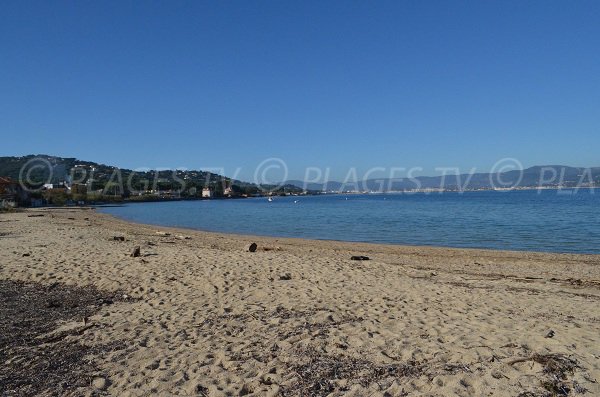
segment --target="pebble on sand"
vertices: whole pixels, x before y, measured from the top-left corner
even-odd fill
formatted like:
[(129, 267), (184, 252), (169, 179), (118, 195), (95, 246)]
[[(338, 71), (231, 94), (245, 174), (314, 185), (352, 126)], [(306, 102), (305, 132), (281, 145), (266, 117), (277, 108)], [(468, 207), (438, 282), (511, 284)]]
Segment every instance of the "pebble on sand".
[(280, 274), (279, 277), (280, 280), (291, 280), (292, 278), (291, 274), (289, 273), (282, 273), (284, 274)]
[(107, 379), (103, 377), (99, 376), (101, 377), (95, 377), (92, 381), (92, 385), (95, 389), (99, 390), (103, 390), (107, 388), (109, 383)]
[(258, 246), (257, 245), (256, 243), (252, 243), (246, 246), (246, 251), (249, 252), (254, 252), (256, 251)]
[(130, 256), (133, 257), (139, 257), (141, 253), (141, 249), (140, 246), (136, 246), (138, 247), (135, 247)]

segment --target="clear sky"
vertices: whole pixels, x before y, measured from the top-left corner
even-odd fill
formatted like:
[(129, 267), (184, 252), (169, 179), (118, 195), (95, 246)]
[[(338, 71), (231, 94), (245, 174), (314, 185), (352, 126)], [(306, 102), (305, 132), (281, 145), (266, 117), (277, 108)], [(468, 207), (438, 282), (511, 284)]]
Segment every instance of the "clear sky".
[(251, 179), (255, 166), (268, 157), (281, 157), (288, 165), (290, 178), (303, 178), (306, 167), (331, 167), (331, 179), (343, 179), (350, 167), (357, 167), (359, 175), (370, 167), (424, 167), (422, 174), (435, 174), (434, 167), (456, 167), (486, 171), (502, 157), (516, 157), (524, 166), (554, 164), (600, 167), (600, 1), (546, 1), (205, 1), (112, 1), (2, 1), (0, 10), (0, 156), (41, 153), (85, 159), (125, 167), (221, 167), (229, 175), (242, 166), (241, 179)]

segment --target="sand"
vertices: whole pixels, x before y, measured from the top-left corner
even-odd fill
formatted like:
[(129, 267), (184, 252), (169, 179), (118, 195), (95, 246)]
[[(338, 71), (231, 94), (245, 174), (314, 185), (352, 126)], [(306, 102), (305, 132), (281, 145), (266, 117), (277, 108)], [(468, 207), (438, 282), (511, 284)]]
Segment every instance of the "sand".
[[(177, 395), (188, 396), (324, 396), (328, 395), (371, 396), (492, 396), (576, 395), (587, 390), (589, 395), (600, 395), (600, 261), (600, 256), (532, 253), (397, 246), (227, 235), (128, 223), (89, 209), (47, 209), (0, 214), (0, 279), (85, 286), (126, 294), (125, 301), (102, 305), (86, 322), (87, 328), (66, 337), (69, 342), (92, 346), (118, 342), (124, 347), (100, 356), (87, 357), (97, 365), (88, 387), (79, 388), (74, 395), (104, 394), (118, 396)], [(61, 329), (81, 328), (83, 319), (58, 322)], [(257, 242), (258, 250), (252, 253), (243, 250), (250, 242)], [(350, 261), (352, 255), (368, 255), (369, 261)], [(140, 257), (129, 255), (139, 245)], [(125, 241), (113, 240), (114, 236), (123, 236)]]

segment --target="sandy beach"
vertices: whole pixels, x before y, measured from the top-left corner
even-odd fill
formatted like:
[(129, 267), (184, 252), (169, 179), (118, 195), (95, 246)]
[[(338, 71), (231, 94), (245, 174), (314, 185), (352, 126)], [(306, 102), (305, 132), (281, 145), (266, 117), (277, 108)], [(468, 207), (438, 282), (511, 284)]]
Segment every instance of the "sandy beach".
[[(93, 287), (116, 298), (96, 303), (90, 316), (57, 318), (55, 330), (35, 349), (51, 349), (58, 339), (67, 346), (110, 347), (84, 356), (93, 372), (81, 374), (83, 381), (74, 389), (62, 384), (64, 394), (130, 396), (169, 395), (192, 396), (419, 396), (527, 396), (600, 394), (600, 256), (413, 247), (229, 235), (133, 224), (87, 209), (44, 209), (0, 214), (0, 280), (23, 281), (20, 285), (84, 287), (80, 292)], [(32, 362), (19, 358), (19, 352), (4, 345), (4, 372), (25, 370)], [(0, 385), (6, 395), (24, 395), (21, 389)], [(353, 255), (369, 256), (369, 261), (351, 261)], [(259, 249), (248, 253), (245, 247), (254, 241)], [(139, 257), (130, 256), (135, 247), (140, 247)]]

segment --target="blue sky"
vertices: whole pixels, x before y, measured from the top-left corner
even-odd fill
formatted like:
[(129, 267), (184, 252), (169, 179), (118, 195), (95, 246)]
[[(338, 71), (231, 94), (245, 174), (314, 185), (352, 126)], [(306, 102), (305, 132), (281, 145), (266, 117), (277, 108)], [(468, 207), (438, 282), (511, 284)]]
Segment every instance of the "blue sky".
[(594, 1), (451, 1), (341, 1), (101, 2), (81, 1), (61, 2), (4, 1), (0, 6), (0, 155), (39, 153), (73, 157), (131, 168), (152, 167), (223, 168), (229, 176), (240, 166), (239, 178), (250, 180), (258, 163), (273, 156), (286, 160), (290, 178), (303, 178), (306, 167), (330, 167), (332, 179), (344, 179), (350, 167), (356, 167), (359, 175), (371, 167), (423, 167), (421, 174), (435, 174), (435, 167), (458, 167), (467, 172), (473, 167), (486, 172), (502, 157), (517, 157), (525, 166), (551, 164), (600, 166), (600, 2)]

